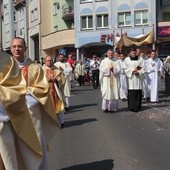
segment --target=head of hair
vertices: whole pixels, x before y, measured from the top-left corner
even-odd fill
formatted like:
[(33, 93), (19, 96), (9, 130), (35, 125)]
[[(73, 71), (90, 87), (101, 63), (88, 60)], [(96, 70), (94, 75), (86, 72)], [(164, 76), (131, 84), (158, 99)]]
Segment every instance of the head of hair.
[(63, 56), (66, 57), (63, 53), (60, 53), (59, 56)]
[(146, 54), (149, 55), (151, 54), (151, 51), (149, 49)]
[(156, 51), (155, 50), (151, 50), (151, 54), (152, 52), (156, 53)]
[(132, 51), (136, 51), (136, 49), (137, 48), (133, 47), (130, 49), (130, 53)]
[(14, 37), (11, 42), (16, 39), (21, 40), (22, 40), (25, 47), (26, 47), (26, 43), (24, 39), (20, 37)]
[(48, 55), (44, 57), (45, 61), (47, 57), (53, 58), (51, 57), (53, 56)]
[(110, 48), (109, 50), (108, 48), (108, 51), (112, 51), (114, 50)]

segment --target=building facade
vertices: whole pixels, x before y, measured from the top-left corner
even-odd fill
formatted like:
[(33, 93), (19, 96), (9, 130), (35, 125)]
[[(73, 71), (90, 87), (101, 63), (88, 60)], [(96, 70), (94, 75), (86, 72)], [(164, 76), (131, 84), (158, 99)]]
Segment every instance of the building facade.
[(55, 58), (61, 52), (65, 54), (72, 53), (74, 53), (74, 46), (75, 42), (74, 35), (74, 11), (73, 0), (51, 0), (50, 3), (43, 0), (41, 0), (41, 41), (43, 53), (43, 56), (47, 55), (51, 55)]
[(2, 21), (2, 46), (4, 51), (9, 51), (10, 47), (11, 40), (16, 36), (24, 38), (27, 44), (27, 39), (28, 35), (27, 30), (28, 25), (27, 23), (28, 19), (27, 14), (26, 1), (24, 0), (12, 0), (14, 1), (8, 0), (3, 0), (2, 5), (3, 20)]
[(170, 55), (170, 1), (166, 0), (157, 0), (157, 39), (158, 55), (163, 58)]
[(1, 5), (1, 22), (2, 37), (1, 46), (4, 51), (9, 51), (11, 39), (17, 36), (24, 38), (27, 44), (30, 58), (40, 60), (47, 55), (55, 57), (60, 53), (68, 54), (71, 53), (76, 54), (77, 59), (82, 59), (85, 57), (91, 57), (94, 53), (101, 57), (110, 48), (115, 49), (122, 35), (133, 38), (139, 38), (153, 31), (153, 44), (145, 44), (142, 48), (158, 49), (159, 54), (166, 55), (170, 54), (170, 4), (169, 0), (120, 0), (60, 0), (52, 0), (48, 1), (40, 0), (3, 0)]
[(36, 60), (41, 61), (41, 44), (40, 33), (41, 35), (40, 26), (40, 1), (38, 0), (32, 0), (27, 2), (27, 9), (28, 13), (27, 13), (29, 17), (28, 18), (28, 46), (29, 56), (32, 60)]
[(10, 43), (12, 38), (14, 37), (14, 33), (17, 27), (16, 20), (16, 16), (15, 18), (14, 20), (14, 12), (15, 12), (15, 17), (16, 15), (16, 13), (14, 10), (14, 6), (13, 1), (8, 0), (4, 0), (2, 3), (2, 5), (1, 9), (2, 9), (1, 13), (2, 17), (1, 16), (2, 20), (2, 48), (4, 51), (8, 51), (10, 47)]
[[(122, 34), (126, 34), (127, 36), (134, 37), (138, 37), (146, 34), (152, 31), (156, 30), (156, 1), (152, 0), (148, 1), (149, 0), (124, 0), (120, 1), (112, 0), (81, 0), (77, 3), (74, 3), (76, 11), (75, 12), (75, 47), (77, 50), (77, 55), (82, 56), (91, 57), (94, 52), (99, 56), (101, 56), (105, 53), (108, 48), (113, 48), (115, 45), (115, 36), (121, 37)], [(156, 33), (154, 31), (154, 38), (156, 37)]]
[(77, 58), (87, 57), (91, 57), (93, 53), (95, 53), (99, 56), (101, 56), (107, 49), (112, 48), (113, 44), (113, 22), (111, 18), (112, 14), (111, 5), (112, 7), (112, 0), (79, 0), (78, 2), (75, 0), (74, 3), (74, 8), (76, 9), (75, 14), (75, 46), (77, 53)]

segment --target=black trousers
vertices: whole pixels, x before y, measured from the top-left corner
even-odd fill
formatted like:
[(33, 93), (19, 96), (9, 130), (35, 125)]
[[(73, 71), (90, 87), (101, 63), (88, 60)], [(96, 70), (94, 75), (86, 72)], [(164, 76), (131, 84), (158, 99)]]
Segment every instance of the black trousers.
[(79, 81), (79, 86), (83, 86), (82, 85), (84, 86), (84, 76), (80, 75), (79, 74), (78, 83)]
[(99, 70), (92, 70), (92, 79), (93, 87), (94, 89), (99, 87)]
[(170, 75), (169, 74), (165, 74), (165, 91), (167, 96), (170, 96)]
[(137, 111), (141, 110), (142, 96), (142, 90), (128, 90), (128, 109), (132, 111), (133, 110), (139, 110)]

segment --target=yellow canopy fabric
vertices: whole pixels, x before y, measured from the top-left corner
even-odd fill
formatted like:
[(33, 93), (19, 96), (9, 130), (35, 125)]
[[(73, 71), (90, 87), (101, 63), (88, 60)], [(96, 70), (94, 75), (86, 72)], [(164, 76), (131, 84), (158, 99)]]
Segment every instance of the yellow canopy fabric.
[(119, 42), (119, 48), (121, 45), (121, 47), (123, 46), (128, 47), (136, 45), (134, 46), (140, 46), (150, 44), (152, 44), (154, 39), (153, 36), (153, 32), (151, 32), (139, 38), (129, 37), (125, 35), (122, 35), (122, 36)]

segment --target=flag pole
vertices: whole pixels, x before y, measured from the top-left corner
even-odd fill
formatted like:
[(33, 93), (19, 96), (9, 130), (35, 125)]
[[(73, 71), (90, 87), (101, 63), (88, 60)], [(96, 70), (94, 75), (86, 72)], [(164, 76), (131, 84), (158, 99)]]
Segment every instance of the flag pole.
[(122, 35), (123, 37), (122, 32), (122, 26), (121, 28), (121, 46), (119, 48), (120, 53), (122, 53), (122, 47), (123, 49), (122, 44), (122, 40), (123, 42)]
[(113, 36), (112, 40), (113, 44), (113, 51), (115, 51), (115, 34), (114, 36), (115, 32), (114, 27), (113, 28)]
[(155, 41), (155, 37), (154, 24), (153, 25), (153, 42), (152, 49), (155, 50), (156, 49), (155, 45), (156, 47)]

